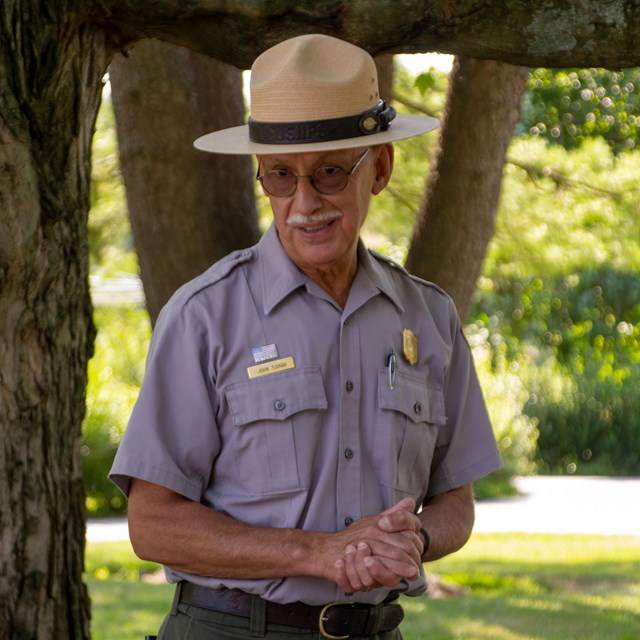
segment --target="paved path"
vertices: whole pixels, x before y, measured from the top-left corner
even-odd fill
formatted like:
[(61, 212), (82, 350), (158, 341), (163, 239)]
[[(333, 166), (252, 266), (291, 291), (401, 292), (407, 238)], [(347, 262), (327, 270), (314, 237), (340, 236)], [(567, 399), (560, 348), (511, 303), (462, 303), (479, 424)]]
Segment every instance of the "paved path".
[(522, 495), (512, 498), (484, 501), (477, 505), (475, 532), (502, 532), (564, 533), (640, 536), (640, 478), (622, 478), (557, 476), (533, 476), (516, 479), (516, 484)]
[[(521, 532), (567, 534), (631, 535), (640, 537), (640, 478), (627, 478), (533, 476), (516, 479), (516, 484), (522, 494), (516, 497), (478, 502), (476, 509), (476, 520), (475, 531), (480, 533), (503, 532)], [(87, 530), (87, 540), (91, 542), (129, 539), (125, 519), (90, 519)]]

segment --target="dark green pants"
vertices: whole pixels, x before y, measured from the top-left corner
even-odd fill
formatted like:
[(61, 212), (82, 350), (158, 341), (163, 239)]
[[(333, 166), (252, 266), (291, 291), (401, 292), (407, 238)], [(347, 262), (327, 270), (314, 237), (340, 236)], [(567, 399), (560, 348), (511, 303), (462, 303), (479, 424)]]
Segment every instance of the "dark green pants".
[[(159, 633), (158, 640), (241, 640), (251, 638), (266, 638), (270, 640), (294, 640), (298, 638), (305, 640), (324, 640), (319, 631), (265, 623), (264, 610), (255, 612), (250, 619), (208, 610), (178, 602), (176, 597), (171, 611), (165, 619)], [(369, 636), (351, 636), (349, 640), (403, 640), (398, 629)]]

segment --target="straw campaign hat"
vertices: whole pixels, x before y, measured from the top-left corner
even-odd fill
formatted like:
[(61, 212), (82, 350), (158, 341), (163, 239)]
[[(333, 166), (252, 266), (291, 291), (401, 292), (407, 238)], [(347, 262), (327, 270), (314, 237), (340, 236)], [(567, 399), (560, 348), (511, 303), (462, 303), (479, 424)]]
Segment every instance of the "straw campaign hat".
[(438, 120), (426, 116), (398, 115), (380, 99), (376, 67), (372, 57), (364, 50), (343, 40), (320, 34), (310, 34), (292, 38), (275, 45), (256, 58), (251, 70), (250, 92), (251, 112), (248, 124), (210, 133), (197, 139), (194, 144), (201, 151), (230, 154), (262, 154), (336, 150), (381, 144), (426, 133), (439, 125)]

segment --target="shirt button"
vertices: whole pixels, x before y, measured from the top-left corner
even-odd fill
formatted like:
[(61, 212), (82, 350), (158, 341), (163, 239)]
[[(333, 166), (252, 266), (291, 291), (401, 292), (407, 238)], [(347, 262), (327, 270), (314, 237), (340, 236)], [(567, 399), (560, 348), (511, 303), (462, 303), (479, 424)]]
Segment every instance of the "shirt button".
[(284, 401), (282, 400), (276, 400), (274, 404), (274, 408), (278, 411), (283, 411), (286, 407), (286, 405)]
[(344, 522), (347, 527), (351, 525), (354, 521), (355, 520), (351, 517), (349, 516), (344, 519)]
[(414, 410), (416, 414), (420, 414), (422, 409), (421, 404), (419, 403), (415, 403), (414, 406)]
[(348, 448), (346, 448), (344, 454), (346, 459), (351, 459), (354, 457), (354, 453), (352, 449)]
[(345, 387), (347, 392), (352, 392), (354, 387), (354, 386), (353, 382), (349, 380), (348, 382), (347, 380)]

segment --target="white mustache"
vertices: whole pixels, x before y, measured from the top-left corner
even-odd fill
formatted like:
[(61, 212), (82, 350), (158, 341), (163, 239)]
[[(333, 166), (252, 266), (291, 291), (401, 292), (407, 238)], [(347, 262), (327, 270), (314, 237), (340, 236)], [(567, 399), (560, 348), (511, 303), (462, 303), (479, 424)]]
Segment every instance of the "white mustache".
[(327, 222), (342, 217), (342, 213), (338, 211), (328, 211), (330, 212), (319, 213), (308, 215), (297, 213), (291, 215), (287, 218), (286, 223), (288, 225), (299, 225), (303, 226), (314, 223), (321, 222)]

